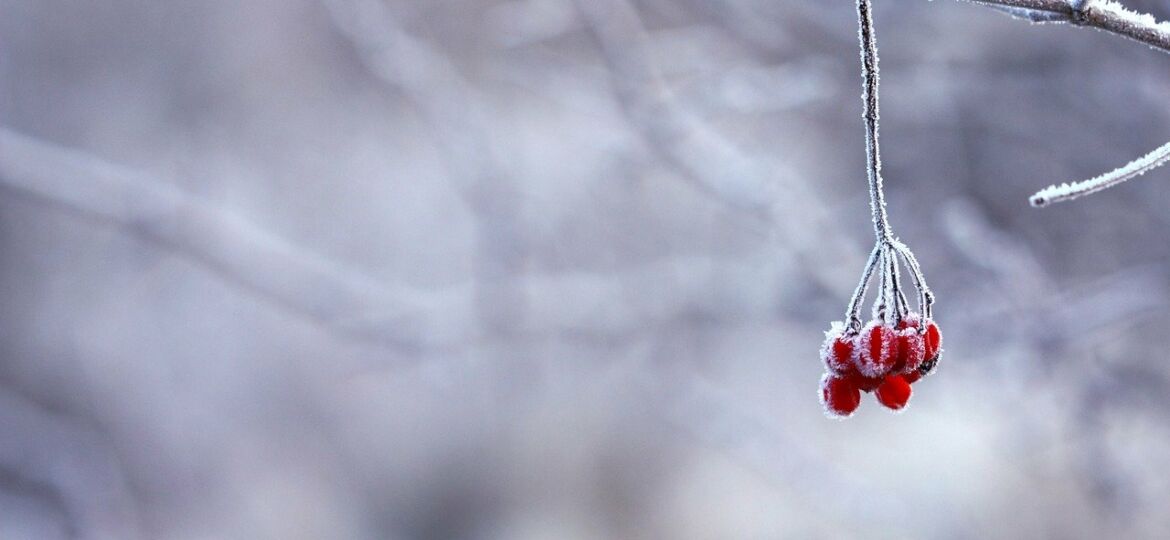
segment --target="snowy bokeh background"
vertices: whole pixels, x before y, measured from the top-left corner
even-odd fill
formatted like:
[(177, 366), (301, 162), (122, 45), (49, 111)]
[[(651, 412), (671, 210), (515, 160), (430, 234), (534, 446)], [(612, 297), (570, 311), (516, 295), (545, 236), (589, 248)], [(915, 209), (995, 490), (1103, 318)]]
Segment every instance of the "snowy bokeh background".
[[(660, 539), (911, 537), (952, 538), (1165, 538), (1170, 532), (1170, 172), (1164, 170), (1091, 198), (1035, 211), (1025, 201), (1036, 188), (1109, 170), (1170, 140), (1170, 57), (1115, 36), (1073, 28), (1028, 25), (981, 7), (947, 1), (879, 1), (876, 16), (883, 63), (883, 139), (892, 224), (921, 260), (937, 296), (946, 352), (937, 374), (917, 385), (908, 411), (894, 416), (867, 396), (854, 419), (827, 421), (816, 399), (821, 332), (840, 317), (872, 243), (865, 187), (855, 10), (851, 2), (748, 0), (0, 0), (0, 539), (174, 539)], [(1125, 0), (1127, 5), (1168, 19), (1170, 7), (1157, 0)]]

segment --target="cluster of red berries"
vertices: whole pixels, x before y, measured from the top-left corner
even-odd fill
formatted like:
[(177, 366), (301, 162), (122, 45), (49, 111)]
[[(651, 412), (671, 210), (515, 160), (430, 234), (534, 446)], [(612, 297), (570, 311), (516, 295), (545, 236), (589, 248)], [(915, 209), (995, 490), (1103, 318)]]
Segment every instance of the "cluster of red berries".
[(939, 358), (941, 337), (938, 327), (931, 319), (923, 319), (912, 313), (894, 325), (876, 318), (858, 331), (851, 332), (839, 321), (826, 334), (826, 340), (822, 347), (821, 356), (827, 370), (821, 380), (820, 395), (827, 414), (842, 418), (850, 416), (860, 405), (860, 391), (875, 392), (878, 402), (894, 411), (905, 407), (911, 395), (911, 384), (933, 371)]

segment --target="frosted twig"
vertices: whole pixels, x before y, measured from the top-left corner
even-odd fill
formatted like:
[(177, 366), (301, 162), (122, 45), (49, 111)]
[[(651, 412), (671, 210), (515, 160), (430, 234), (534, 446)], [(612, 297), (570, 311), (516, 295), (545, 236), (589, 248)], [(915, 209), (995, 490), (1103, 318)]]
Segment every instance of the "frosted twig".
[(892, 238), (886, 208), (882, 183), (879, 138), (879, 68), (875, 33), (874, 32), (870, 0), (858, 0), (859, 32), (863, 70), (863, 98), (865, 105), (864, 117), (866, 132), (867, 173), (869, 185), (871, 209), (877, 242), (889, 242)]
[(462, 74), (453, 61), (439, 49), (411, 35), (381, 0), (326, 0), (325, 5), (335, 26), (351, 43), (368, 72), (380, 82), (402, 92), (427, 115), (439, 141), (452, 182), (476, 223), (474, 304), (484, 329), (498, 334), (514, 330), (523, 315), (522, 294), (518, 289), (516, 276), (523, 273), (524, 247), (518, 231), (515, 207), (521, 203), (512, 178), (492, 153), (487, 137), (492, 129), (485, 112), (488, 102)]
[[(963, 0), (968, 2), (987, 6), (1019, 18), (1039, 23), (1065, 23), (1077, 26), (1086, 26), (1114, 33), (1148, 45), (1166, 52), (1170, 52), (1170, 23), (1157, 21), (1152, 15), (1133, 12), (1112, 0)], [(1053, 185), (1034, 194), (1030, 199), (1032, 206), (1041, 207), (1056, 202), (1066, 201), (1103, 190), (1145, 173), (1170, 161), (1170, 142), (1148, 154), (1122, 167), (1094, 178), (1070, 184)]]
[[(866, 135), (867, 171), (872, 216), (876, 240), (874, 249), (863, 272), (860, 284), (855, 291), (847, 308), (847, 330), (855, 334), (860, 328), (859, 310), (875, 268), (880, 268), (879, 289), (872, 310), (874, 318), (885, 321), (890, 314), (895, 325), (910, 315), (909, 303), (901, 285), (899, 257), (903, 258), (912, 275), (919, 297), (919, 307), (925, 317), (930, 317), (930, 305), (933, 300), (921, 271), (908, 248), (895, 238), (888, 221), (881, 171), (879, 136), (879, 63), (870, 0), (857, 0), (863, 83), (864, 120)], [(926, 331), (924, 324), (919, 331)]]
[(882, 256), (881, 244), (875, 246), (864, 268), (862, 276), (847, 308), (847, 312), (846, 319), (849, 330), (854, 333), (860, 330), (862, 326), (862, 321), (859, 316), (860, 310), (870, 282), (874, 272)]
[[(751, 212), (766, 220), (782, 238), (781, 244), (792, 248), (809, 271), (809, 276), (827, 289), (842, 295), (849, 293), (840, 284), (848, 282), (840, 261), (856, 256), (856, 245), (839, 231), (837, 224), (822, 209), (824, 205), (810, 204), (818, 196), (781, 163), (769, 163), (746, 153), (732, 141), (676, 103), (649, 52), (648, 37), (635, 7), (625, 0), (574, 0), (577, 10), (598, 47), (610, 72), (615, 96), (633, 125), (655, 151), (704, 192), (731, 206)], [(821, 232), (814, 242), (807, 232), (811, 227)]]
[(925, 318), (930, 318), (932, 313), (933, 295), (926, 283), (924, 275), (916, 258), (906, 245), (896, 240), (892, 244), (894, 250), (902, 257), (907, 266), (910, 270), (912, 278), (919, 293), (919, 308)]
[(1030, 199), (1032, 206), (1042, 207), (1052, 203), (1070, 200), (1106, 189), (1141, 175), (1170, 161), (1170, 142), (1150, 153), (1120, 168), (1094, 178), (1070, 184), (1064, 183), (1058, 186), (1054, 185), (1037, 192)]
[(967, 2), (989, 6), (1016, 16), (1037, 22), (1052, 22), (1091, 27), (1117, 34), (1170, 53), (1170, 24), (1156, 21), (1153, 16), (1134, 12), (1112, 0), (962, 0)]

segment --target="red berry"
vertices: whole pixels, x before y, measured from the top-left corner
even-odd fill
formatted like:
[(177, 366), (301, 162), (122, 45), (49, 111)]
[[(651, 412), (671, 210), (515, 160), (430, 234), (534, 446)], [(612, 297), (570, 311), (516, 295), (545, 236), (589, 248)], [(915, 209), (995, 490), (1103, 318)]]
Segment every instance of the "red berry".
[(821, 382), (821, 400), (828, 415), (843, 418), (850, 416), (858, 407), (860, 403), (860, 393), (857, 387), (846, 378), (830, 374), (825, 374)]
[(884, 382), (877, 388), (876, 395), (881, 404), (893, 410), (900, 410), (906, 405), (911, 396), (912, 390), (909, 382), (901, 376), (893, 375), (886, 378)]
[(937, 325), (932, 321), (928, 319), (926, 331), (924, 338), (925, 345), (924, 358), (928, 360), (934, 359), (941, 347), (941, 334)]
[(893, 373), (906, 373), (915, 371), (924, 359), (925, 348), (923, 336), (919, 334), (917, 328), (909, 327), (898, 331), (897, 336), (897, 350), (894, 364), (892, 369)]
[(901, 376), (907, 383), (912, 384), (916, 382), (921, 379), (922, 375), (921, 371), (917, 369), (908, 372), (901, 375)]
[(858, 367), (862, 375), (869, 377), (883, 377), (889, 372), (895, 363), (896, 349), (896, 331), (891, 327), (885, 327), (881, 321), (871, 321), (863, 330), (860, 341), (861, 349), (858, 359)]
[(918, 328), (920, 320), (919, 316), (911, 311), (906, 317), (902, 318), (896, 326), (896, 329), (900, 330), (908, 328)]
[(848, 376), (849, 380), (859, 389), (866, 392), (871, 392), (877, 388), (884, 380), (882, 377), (867, 377), (855, 372)]
[(849, 336), (844, 333), (844, 327), (835, 322), (833, 327), (826, 335), (826, 339), (821, 349), (821, 357), (824, 364), (829, 371), (836, 374), (847, 374), (855, 371), (853, 357), (855, 336)]

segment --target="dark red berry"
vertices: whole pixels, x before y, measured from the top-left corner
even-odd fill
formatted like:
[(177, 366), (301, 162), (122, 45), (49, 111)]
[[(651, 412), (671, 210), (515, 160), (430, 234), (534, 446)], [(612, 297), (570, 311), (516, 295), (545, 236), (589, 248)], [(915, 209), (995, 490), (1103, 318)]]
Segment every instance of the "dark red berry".
[(923, 375), (919, 369), (915, 369), (908, 372), (901, 375), (901, 376), (907, 383), (912, 384), (920, 380)]
[(821, 382), (821, 399), (827, 414), (842, 418), (850, 416), (858, 407), (860, 403), (860, 393), (858, 389), (849, 379), (826, 373)]
[(876, 389), (876, 396), (881, 404), (893, 410), (899, 410), (904, 408), (911, 396), (912, 390), (909, 382), (901, 376), (897, 375), (891, 375)]
[(923, 336), (919, 334), (917, 328), (910, 327), (897, 331), (897, 350), (892, 372), (897, 373), (907, 373), (916, 370), (924, 358), (925, 349)]
[(821, 351), (822, 361), (829, 371), (836, 374), (848, 374), (856, 371), (853, 358), (855, 336), (846, 335), (842, 327), (836, 326), (826, 334), (826, 339)]
[(923, 336), (925, 345), (924, 358), (928, 360), (934, 359), (937, 355), (941, 346), (941, 334), (937, 325), (932, 321), (928, 319), (925, 335)]
[(884, 326), (881, 321), (873, 321), (866, 326), (861, 335), (860, 344), (862, 348), (858, 357), (858, 367), (862, 375), (869, 377), (882, 377), (889, 373), (895, 362), (896, 351), (897, 347), (896, 333), (892, 327)]

